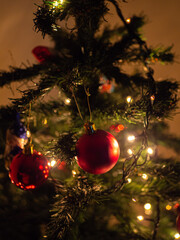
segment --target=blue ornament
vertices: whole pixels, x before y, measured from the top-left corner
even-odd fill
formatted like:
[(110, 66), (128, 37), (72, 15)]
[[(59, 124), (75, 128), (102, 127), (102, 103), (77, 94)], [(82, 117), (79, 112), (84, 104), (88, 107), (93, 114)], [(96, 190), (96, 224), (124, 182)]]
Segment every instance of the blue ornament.
[(20, 120), (20, 114), (18, 113), (16, 113), (16, 118), (14, 123), (11, 128), (11, 129), (13, 132), (13, 134), (20, 138), (27, 139), (27, 133), (26, 135), (27, 130), (26, 128)]

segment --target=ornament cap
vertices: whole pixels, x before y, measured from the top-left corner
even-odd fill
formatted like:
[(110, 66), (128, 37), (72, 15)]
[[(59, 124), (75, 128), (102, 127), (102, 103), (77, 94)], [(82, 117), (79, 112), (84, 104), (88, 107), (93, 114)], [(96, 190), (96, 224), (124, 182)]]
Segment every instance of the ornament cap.
[(23, 154), (28, 155), (32, 155), (33, 153), (33, 148), (32, 139), (29, 139), (27, 143), (24, 147), (23, 152), (22, 150)]
[(91, 122), (88, 122), (84, 124), (84, 126), (86, 134), (91, 134), (95, 133), (96, 130), (95, 125), (95, 124)]

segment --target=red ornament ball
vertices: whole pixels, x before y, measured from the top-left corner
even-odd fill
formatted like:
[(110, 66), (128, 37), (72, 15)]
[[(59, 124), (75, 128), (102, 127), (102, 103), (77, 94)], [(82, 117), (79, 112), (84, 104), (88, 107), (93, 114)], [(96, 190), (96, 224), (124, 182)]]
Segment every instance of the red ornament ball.
[(97, 130), (90, 134), (85, 134), (81, 136), (76, 145), (78, 164), (84, 171), (94, 174), (102, 174), (107, 172), (113, 168), (117, 162), (120, 154), (119, 144), (113, 135), (103, 130)]
[(52, 53), (50, 51), (48, 47), (42, 46), (38, 46), (36, 47), (32, 50), (32, 52), (33, 54), (37, 60), (41, 63), (42, 63), (48, 60), (52, 57)]
[(45, 182), (48, 177), (49, 173), (49, 170), (48, 161), (41, 153), (34, 150), (32, 154), (25, 154), (22, 152), (18, 154), (14, 157), (10, 166), (10, 174), (11, 182), (15, 184), (18, 187), (24, 190), (34, 189), (41, 185), (41, 184)]

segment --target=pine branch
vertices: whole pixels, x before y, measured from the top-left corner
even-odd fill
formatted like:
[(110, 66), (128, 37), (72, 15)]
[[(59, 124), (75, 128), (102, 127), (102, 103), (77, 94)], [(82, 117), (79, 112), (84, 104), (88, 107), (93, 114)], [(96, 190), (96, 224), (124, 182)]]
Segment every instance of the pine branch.
[(2, 87), (11, 83), (11, 82), (22, 81), (26, 79), (26, 80), (30, 80), (30, 79), (35, 77), (40, 74), (41, 70), (45, 69), (46, 67), (46, 66), (38, 64), (34, 64), (34, 65), (30, 67), (26, 67), (25, 69), (21, 68), (14, 67), (10, 67), (11, 71), (4, 71), (0, 72), (0, 87)]

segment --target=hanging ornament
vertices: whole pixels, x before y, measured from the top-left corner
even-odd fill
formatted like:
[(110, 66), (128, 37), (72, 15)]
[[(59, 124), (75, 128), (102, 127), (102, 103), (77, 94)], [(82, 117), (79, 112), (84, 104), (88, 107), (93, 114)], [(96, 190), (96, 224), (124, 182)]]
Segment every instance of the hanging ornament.
[(49, 49), (48, 47), (42, 46), (38, 46), (36, 47), (32, 50), (32, 52), (33, 54), (38, 61), (38, 62), (43, 63), (47, 61), (52, 58), (52, 54)]
[(18, 187), (24, 190), (28, 190), (37, 188), (38, 187), (45, 182), (48, 177), (49, 173), (49, 170), (48, 161), (41, 153), (34, 150), (33, 150), (31, 142), (28, 142), (28, 143), (23, 150), (23, 151), (18, 154), (14, 157), (10, 166), (10, 171), (9, 175), (11, 179), (11, 182), (15, 184)]
[(105, 75), (101, 75), (100, 78), (99, 82), (100, 84), (99, 89), (100, 93), (110, 93), (114, 92), (115, 84), (115, 82), (113, 81), (108, 80), (106, 76)]
[(102, 174), (107, 172), (113, 168), (117, 162), (120, 154), (120, 151), (119, 146), (117, 141), (112, 134), (109, 133), (103, 130), (95, 130), (95, 127), (93, 123), (86, 123), (85, 126), (86, 133), (82, 136), (81, 136), (76, 145), (77, 155), (77, 162), (80, 167), (85, 171), (94, 174)]
[(20, 121), (20, 117), (19, 113), (16, 113), (16, 117), (15, 121), (11, 127), (6, 131), (6, 144), (4, 154), (5, 163), (5, 167), (8, 171), (10, 166), (13, 157), (20, 152), (21, 152), (27, 142), (27, 138), (26, 129), (22, 122)]

